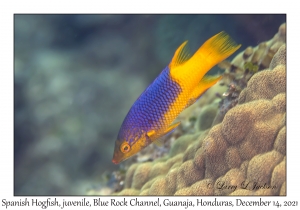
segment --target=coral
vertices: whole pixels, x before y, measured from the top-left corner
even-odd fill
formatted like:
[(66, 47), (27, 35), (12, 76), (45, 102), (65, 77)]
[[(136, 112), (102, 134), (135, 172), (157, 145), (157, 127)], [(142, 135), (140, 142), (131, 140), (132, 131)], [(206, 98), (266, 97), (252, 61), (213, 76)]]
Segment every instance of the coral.
[[(271, 182), (271, 186), (276, 186), (276, 185), (284, 187), (284, 185), (286, 178), (286, 174), (285, 170), (286, 166), (286, 158), (284, 158), (274, 169), (272, 175)], [(275, 188), (271, 190), (273, 194), (278, 194), (280, 190), (280, 188)]]
[(283, 155), (286, 155), (286, 127), (284, 126), (279, 132), (275, 141), (274, 145), (274, 149), (279, 152)]
[(202, 180), (197, 182), (193, 184), (190, 188), (193, 195), (213, 195), (213, 189), (212, 185), (213, 181), (212, 179), (204, 179)]
[[(248, 82), (248, 86), (241, 92), (239, 100), (239, 103), (243, 103), (255, 100), (262, 99), (271, 99), (279, 93), (283, 93), (286, 92), (286, 85), (285, 80), (286, 82), (285, 66), (281, 65), (279, 65), (272, 70), (268, 70), (262, 71), (257, 77), (257, 74), (252, 77), (251, 81)], [(284, 45), (281, 49), (285, 49)]]
[(176, 185), (178, 190), (179, 189), (189, 186), (199, 180), (203, 179), (204, 177), (204, 170), (199, 170), (192, 160), (189, 160), (185, 162), (179, 167), (177, 174), (177, 180)]
[(163, 177), (158, 177), (160, 178), (156, 178), (152, 185), (150, 187), (148, 194), (153, 195), (169, 195), (166, 190), (167, 188), (167, 183), (165, 178)]
[[(246, 62), (249, 62), (255, 65), (258, 65), (260, 70), (268, 68), (273, 57), (278, 50), (286, 41), (286, 25), (284, 22), (279, 28), (277, 33), (275, 34), (273, 38), (267, 41), (260, 43), (258, 46), (254, 47), (249, 46), (242, 52), (235, 57), (231, 63), (231, 69), (234, 69), (239, 68), (243, 69), (244, 66)], [(285, 63), (284, 59), (282, 62)]]
[(132, 183), (133, 176), (138, 166), (138, 164), (133, 164), (127, 171), (126, 177), (125, 180), (125, 188), (129, 188), (130, 187), (129, 183)]
[(272, 70), (277, 66), (281, 65), (285, 65), (286, 61), (286, 50), (285, 46), (284, 48), (280, 47), (282, 48), (279, 48), (278, 52), (275, 54), (270, 64), (270, 65), (269, 69)]
[(150, 162), (146, 162), (146, 163), (139, 165), (136, 169), (134, 173), (133, 178), (132, 187), (135, 189), (139, 189), (148, 181), (148, 177), (152, 168), (151, 167), (153, 164)]
[(172, 168), (174, 169), (171, 169), (168, 173), (165, 178), (166, 180), (167, 185), (166, 190), (170, 195), (174, 194), (176, 191), (177, 175), (177, 173), (178, 169), (176, 168)]
[(200, 168), (203, 170), (205, 169), (205, 178), (216, 178), (223, 174), (228, 170), (228, 166), (224, 157), (226, 153), (226, 151), (229, 145), (224, 139), (221, 132), (221, 124), (218, 124), (211, 129), (208, 135), (204, 140), (202, 146), (204, 148), (204, 152), (201, 154), (199, 154), (199, 156), (203, 156), (205, 168)]
[(129, 188), (125, 189), (118, 194), (119, 195), (139, 195), (139, 190), (131, 189), (127, 189)]
[(191, 142), (193, 142), (199, 135), (199, 133), (195, 133), (197, 134), (191, 135), (188, 134), (180, 137), (175, 141), (170, 150), (169, 155), (171, 157), (175, 156), (176, 154), (184, 152)]
[(237, 168), (232, 168), (232, 169), (228, 171), (225, 175), (219, 178), (215, 181), (214, 190), (214, 195), (226, 195), (231, 193), (236, 190), (237, 186), (245, 180), (245, 173), (239, 169)]
[(199, 130), (205, 130), (210, 128), (217, 113), (218, 109), (218, 102), (214, 102), (216, 103), (212, 103), (202, 108), (202, 109), (199, 115), (198, 119), (196, 123), (196, 127), (197, 126)]
[(247, 172), (247, 178), (249, 181), (254, 180), (259, 183), (265, 183), (270, 184), (271, 180), (270, 178), (272, 174), (273, 170), (283, 158), (281, 154), (273, 150), (270, 152), (268, 152), (261, 155), (257, 155), (250, 160)]
[[(167, 155), (152, 162), (135, 163), (128, 169), (125, 180), (125, 189), (115, 195), (135, 194), (144, 195), (271, 195), (286, 195), (286, 173), (285, 169), (286, 161), (286, 120), (286, 76), (285, 60), (286, 48), (283, 43), (278, 51), (278, 44), (273, 40), (272, 44), (266, 43), (270, 50), (276, 49), (276, 53), (273, 59), (269, 61), (271, 69), (260, 70), (250, 78), (248, 83), (236, 98), (236, 105), (227, 111), (222, 120), (209, 129), (212, 120), (205, 122), (205, 116), (214, 117), (216, 112), (214, 101), (216, 97), (206, 106), (198, 111), (198, 118), (195, 125), (196, 130), (193, 134), (185, 133), (171, 144), (171, 149)], [(266, 58), (264, 58), (259, 65), (266, 65)], [(252, 50), (246, 49), (247, 54), (251, 54)], [(281, 40), (279, 35), (273, 39)], [(189, 111), (190, 115), (196, 112)], [(254, 53), (253, 57), (258, 56)]]
[[(286, 39), (286, 27), (284, 22), (279, 28), (278, 32), (271, 40), (264, 42), (260, 43), (257, 47), (253, 47), (249, 46), (242, 52), (235, 57), (232, 62), (224, 61), (218, 65), (225, 70), (222, 83), (228, 85), (228, 90), (221, 96), (218, 96), (223, 99), (220, 103), (220, 109), (215, 120), (214, 121), (213, 125), (222, 122), (225, 115), (231, 108), (235, 106), (243, 100), (245, 100), (244, 98), (245, 92), (242, 92), (244, 88), (250, 85), (249, 80), (254, 77), (257, 72), (267, 69), (273, 70), (275, 67), (285, 63), (286, 57), (285, 50), (281, 50), (280, 52), (276, 53), (282, 45), (285, 45)], [(266, 72), (265, 78), (264, 79), (268, 81), (258, 81), (264, 84), (267, 87), (259, 90), (268, 91), (268, 87), (272, 88), (269, 81), (273, 79), (284, 80), (285, 82), (285, 75), (280, 75), (272, 74), (272, 76)], [(283, 83), (278, 84), (273, 82), (275, 88), (274, 93), (278, 93), (277, 88), (286, 89), (282, 85)], [(254, 90), (254, 94), (259, 97), (265, 98), (264, 93)], [(257, 85), (257, 80), (252, 79), (252, 85), (259, 87), (262, 85)], [(271, 94), (268, 99), (271, 99), (274, 95)], [(243, 97), (239, 97), (241, 93)], [(253, 97), (250, 94), (249, 97)]]
[(282, 187), (281, 187), (279, 195), (282, 195), (286, 196), (286, 180), (282, 185)]
[(165, 166), (167, 165), (166, 162), (159, 162), (157, 163), (152, 167), (149, 175), (149, 179), (151, 179), (160, 175), (163, 175), (167, 173), (168, 171), (168, 167)]
[(226, 151), (225, 158), (227, 163), (230, 169), (231, 168), (236, 168), (240, 166), (242, 162), (242, 159), (239, 153), (239, 152), (238, 148), (234, 147), (228, 147), (228, 149)]
[(207, 131), (201, 132), (201, 133), (198, 137), (196, 141), (195, 141), (191, 144), (189, 146), (184, 153), (183, 159), (182, 160), (183, 162), (194, 158), (196, 151), (197, 153), (198, 148), (200, 148), (203, 142), (203, 140), (206, 136), (208, 132), (208, 129)]
[(204, 179), (195, 183), (191, 186), (186, 188), (183, 188), (177, 191), (174, 195), (180, 196), (181, 195), (212, 195), (214, 194), (212, 182), (214, 181), (210, 179)]
[(235, 196), (246, 196), (253, 195), (255, 194), (251, 191), (244, 189), (239, 189), (235, 191), (228, 195)]

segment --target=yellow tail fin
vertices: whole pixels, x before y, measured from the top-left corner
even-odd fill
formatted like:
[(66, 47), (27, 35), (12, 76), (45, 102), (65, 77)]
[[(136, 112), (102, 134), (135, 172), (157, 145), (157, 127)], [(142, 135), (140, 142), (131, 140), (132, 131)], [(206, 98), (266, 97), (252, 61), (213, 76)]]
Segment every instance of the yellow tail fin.
[[(235, 52), (241, 45), (237, 45), (230, 37), (228, 34), (223, 31), (208, 39), (191, 57), (186, 47), (187, 42), (184, 42), (176, 51), (169, 65), (170, 69), (171, 77), (178, 82), (179, 81), (186, 81), (187, 76), (189, 78), (194, 78), (193, 85), (196, 85), (201, 79), (211, 68), (225, 59)], [(189, 82), (193, 81), (190, 79)]]
[(201, 66), (203, 67), (205, 66), (208, 70), (220, 62), (228, 57), (236, 51), (242, 45), (237, 45), (230, 37), (226, 32), (222, 31), (209, 39), (197, 50), (192, 59), (195, 58), (195, 60), (197, 60), (202, 63)]

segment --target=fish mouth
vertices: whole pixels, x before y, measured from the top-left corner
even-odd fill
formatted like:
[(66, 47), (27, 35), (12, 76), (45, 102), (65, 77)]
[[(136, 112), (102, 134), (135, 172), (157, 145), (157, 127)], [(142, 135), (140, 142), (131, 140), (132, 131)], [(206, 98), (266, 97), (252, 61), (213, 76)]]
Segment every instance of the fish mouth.
[(115, 159), (112, 159), (112, 162), (117, 165), (117, 164), (121, 163)]
[(132, 156), (121, 156), (121, 157), (117, 155), (114, 155), (112, 161), (114, 164), (118, 164), (127, 159)]
[(123, 162), (121, 161), (125, 158), (121, 158), (123, 157), (118, 153), (114, 153), (112, 160), (113, 163), (116, 164), (120, 164), (118, 163)]

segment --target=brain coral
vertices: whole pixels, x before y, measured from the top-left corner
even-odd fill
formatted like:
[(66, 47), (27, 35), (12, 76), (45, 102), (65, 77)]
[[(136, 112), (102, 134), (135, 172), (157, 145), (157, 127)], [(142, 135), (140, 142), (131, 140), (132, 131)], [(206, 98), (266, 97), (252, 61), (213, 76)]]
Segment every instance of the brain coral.
[(172, 146), (171, 151), (168, 155), (151, 162), (138, 163), (131, 165), (127, 171), (125, 181), (125, 188), (120, 192), (115, 193), (115, 195), (286, 195), (286, 145), (286, 68), (285, 64), (286, 48), (283, 44), (270, 62), (269, 69), (256, 73), (249, 81), (248, 85), (241, 93), (238, 99), (238, 104), (227, 112), (221, 123), (215, 125), (209, 130), (197, 132), (193, 135), (187, 134), (177, 139)]

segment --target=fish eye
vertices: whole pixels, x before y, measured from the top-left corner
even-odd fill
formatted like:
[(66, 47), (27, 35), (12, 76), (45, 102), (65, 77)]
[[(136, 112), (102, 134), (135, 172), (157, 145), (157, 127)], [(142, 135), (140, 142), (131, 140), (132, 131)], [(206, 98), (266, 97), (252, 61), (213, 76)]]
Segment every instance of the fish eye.
[(122, 145), (120, 147), (120, 149), (122, 153), (126, 153), (129, 152), (131, 147), (130, 146), (127, 142), (126, 142), (122, 143)]

